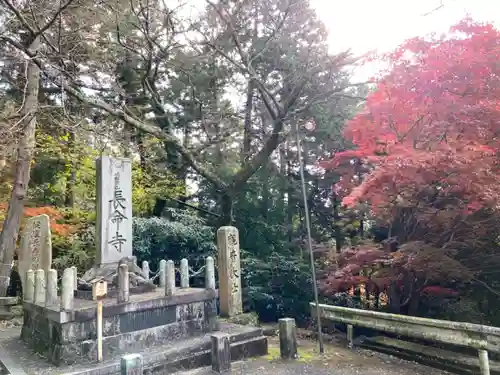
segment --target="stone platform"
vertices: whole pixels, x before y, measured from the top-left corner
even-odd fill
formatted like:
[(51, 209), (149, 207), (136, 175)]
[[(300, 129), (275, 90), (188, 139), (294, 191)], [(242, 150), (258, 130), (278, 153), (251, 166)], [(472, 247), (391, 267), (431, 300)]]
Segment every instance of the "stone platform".
[[(177, 289), (175, 295), (166, 298), (164, 290), (158, 289), (148, 293), (130, 295), (129, 302), (118, 304), (114, 298), (103, 299), (103, 358), (110, 358), (126, 353), (135, 352), (192, 337), (217, 330), (218, 326), (216, 303), (217, 291), (209, 289)], [(61, 311), (58, 304), (53, 307), (24, 302), (24, 322), (21, 335), (22, 340), (33, 350), (57, 366), (93, 362), (97, 360), (96, 302), (82, 299), (75, 299), (73, 311)]]
[[(145, 348), (142, 352), (145, 374), (167, 374), (183, 370), (193, 369), (210, 365), (211, 361), (211, 344), (210, 333), (196, 337), (188, 338), (174, 342), (167, 343), (159, 347)], [(230, 335), (231, 361), (238, 361), (247, 358), (265, 355), (268, 351), (267, 339), (262, 333), (262, 329), (225, 323), (220, 323), (220, 331)], [(59, 374), (66, 375), (120, 375), (120, 358), (111, 358), (103, 363), (90, 366), (82, 366), (72, 367), (70, 371)]]

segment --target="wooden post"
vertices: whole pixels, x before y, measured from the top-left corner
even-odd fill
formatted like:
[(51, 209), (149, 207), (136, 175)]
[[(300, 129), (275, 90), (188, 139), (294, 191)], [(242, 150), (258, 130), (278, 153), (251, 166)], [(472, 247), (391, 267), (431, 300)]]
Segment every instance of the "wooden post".
[(102, 299), (106, 297), (107, 293), (107, 282), (102, 280), (95, 282), (92, 286), (92, 292), (93, 300), (97, 300), (97, 319), (96, 317), (97, 322), (96, 327), (97, 325), (97, 358), (98, 362), (102, 362), (103, 358), (102, 352), (102, 348), (103, 334), (102, 329), (103, 325), (102, 318), (103, 312)]

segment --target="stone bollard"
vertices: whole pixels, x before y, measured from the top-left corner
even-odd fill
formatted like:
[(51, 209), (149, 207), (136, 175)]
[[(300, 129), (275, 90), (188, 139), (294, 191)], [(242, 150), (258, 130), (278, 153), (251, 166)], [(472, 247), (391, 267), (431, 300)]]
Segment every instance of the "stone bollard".
[(141, 354), (128, 354), (121, 357), (120, 366), (120, 374), (123, 375), (143, 375), (143, 359)]
[(159, 264), (159, 285), (161, 288), (165, 288), (166, 284), (166, 266), (167, 262), (165, 260), (161, 260)]
[(70, 268), (66, 268), (63, 273), (61, 288), (61, 309), (65, 311), (70, 311), (73, 309), (74, 295), (74, 271)]
[(57, 271), (54, 269), (50, 269), (47, 274), (46, 283), (46, 293), (45, 302), (46, 306), (55, 306), (58, 304), (57, 285)]
[(143, 261), (142, 264), (142, 271), (143, 277), (147, 280), (149, 280), (150, 276), (150, 269), (148, 261)]
[(32, 303), (34, 302), (34, 295), (35, 279), (35, 275), (33, 271), (34, 270), (29, 269), (26, 273), (26, 288), (23, 293), (24, 301)]
[(72, 266), (71, 269), (73, 273), (73, 289), (76, 290), (77, 290), (78, 286), (78, 279), (77, 268), (76, 266)]
[(205, 279), (205, 288), (215, 290), (216, 286), (215, 281), (215, 268), (214, 261), (213, 257), (209, 256), (206, 258)]
[(45, 273), (43, 269), (38, 269), (35, 273), (35, 278), (34, 299), (34, 303), (38, 305), (45, 305), (46, 290), (45, 277)]
[(283, 318), (279, 320), (279, 330), (280, 352), (281, 358), (286, 359), (294, 359), (298, 358), (297, 349), (297, 345), (296, 326), (294, 318)]
[(180, 263), (180, 284), (181, 288), (189, 288), (189, 269), (188, 260), (185, 258), (183, 258)]
[(216, 373), (225, 373), (231, 371), (231, 351), (229, 338), (229, 334), (220, 332), (218, 332), (211, 335), (211, 362), (212, 370)]
[(166, 264), (166, 278), (165, 295), (167, 296), (171, 296), (175, 294), (175, 265), (173, 261), (172, 260), (168, 260)]
[(122, 303), (129, 302), (129, 278), (128, 265), (126, 264), (121, 264), (118, 268), (118, 286), (117, 303)]

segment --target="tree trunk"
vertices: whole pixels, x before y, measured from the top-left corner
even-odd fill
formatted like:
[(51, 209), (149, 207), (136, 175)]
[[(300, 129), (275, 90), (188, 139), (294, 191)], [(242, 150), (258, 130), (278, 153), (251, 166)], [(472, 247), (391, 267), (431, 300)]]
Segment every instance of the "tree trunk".
[(241, 165), (244, 166), (251, 153), (252, 131), (252, 122), (253, 96), (254, 91), (253, 88), (253, 80), (249, 79), (247, 90), (247, 94), (245, 107), (244, 130), (243, 145), (241, 157)]
[(220, 198), (221, 210), (221, 214), (219, 223), (219, 227), (224, 226), (228, 226), (233, 225), (234, 220), (233, 219), (233, 210), (234, 204), (233, 197), (230, 195), (226, 193), (222, 193), (221, 197)]
[[(66, 184), (64, 205), (73, 209), (75, 208), (75, 194), (74, 190), (76, 182), (76, 174), (77, 174), (76, 170), (77, 166), (76, 167), (77, 160), (72, 159), (66, 161), (70, 166), (70, 174)], [(71, 151), (75, 146), (75, 138), (76, 136), (74, 132), (69, 132), (69, 140), (68, 145), (69, 150), (68, 154), (71, 155)]]
[[(0, 235), (0, 258), (2, 261), (2, 265), (0, 269), (0, 296), (6, 296), (7, 291), (10, 281), (11, 268), (24, 209), (24, 203), (27, 191), (30, 175), (31, 163), (33, 156), (35, 145), (36, 113), (38, 109), (38, 97), (40, 74), (39, 67), (31, 60), (29, 59), (26, 78), (27, 82), (24, 105), (21, 113), (23, 117), (23, 131), (19, 141), (14, 183), (6, 217), (4, 221), (2, 231)], [(39, 37), (35, 39), (28, 48), (33, 53), (37, 53), (40, 45)]]

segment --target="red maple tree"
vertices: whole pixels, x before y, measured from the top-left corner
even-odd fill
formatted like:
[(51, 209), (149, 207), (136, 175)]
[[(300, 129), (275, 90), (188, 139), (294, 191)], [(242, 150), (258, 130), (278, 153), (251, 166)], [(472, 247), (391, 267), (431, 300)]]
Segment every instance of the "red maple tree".
[[(363, 281), (369, 289), (384, 289), (397, 298), (402, 306), (417, 300), (423, 294), (453, 294), (446, 286), (452, 281), (470, 281), (474, 273), (468, 272), (464, 254), (480, 247), (495, 236), (491, 227), (498, 222), (498, 206), (500, 202), (500, 166), (498, 159), (500, 148), (500, 32), (490, 24), (479, 23), (467, 18), (452, 27), (446, 35), (410, 39), (394, 51), (381, 57), (388, 66), (374, 82), (377, 88), (368, 96), (364, 109), (347, 124), (343, 135), (356, 146), (351, 150), (337, 153), (333, 159), (321, 162), (325, 169), (335, 168), (344, 172), (342, 179), (334, 188), (335, 192), (342, 195), (345, 206), (354, 207), (359, 203), (367, 203), (376, 217), (390, 227), (389, 236), (396, 237), (401, 247), (397, 252), (383, 252), (372, 245), (364, 249), (354, 249), (355, 257), (343, 253), (344, 262), (323, 281), (324, 290), (339, 291)], [(359, 270), (369, 257), (368, 263), (384, 261), (387, 267), (370, 277), (358, 275)]]
[[(343, 201), (349, 207), (360, 201), (370, 202), (374, 209), (390, 208), (395, 202), (401, 203), (419, 196), (423, 193), (435, 195), (434, 199), (453, 196), (455, 207), (469, 211), (473, 211), (485, 206), (492, 207), (498, 203), (500, 178), (497, 153), (500, 148), (500, 101), (500, 32), (489, 24), (478, 24), (468, 18), (451, 28), (448, 34), (439, 37), (417, 38), (409, 40), (393, 52), (382, 57), (389, 67), (377, 82), (376, 90), (369, 95), (365, 109), (349, 122), (344, 134), (357, 148), (336, 154), (333, 160), (322, 163), (324, 168), (334, 168), (348, 160), (353, 166), (355, 161), (370, 165), (370, 170), (359, 184), (346, 195)], [(352, 186), (352, 174), (344, 176), (340, 186)]]

